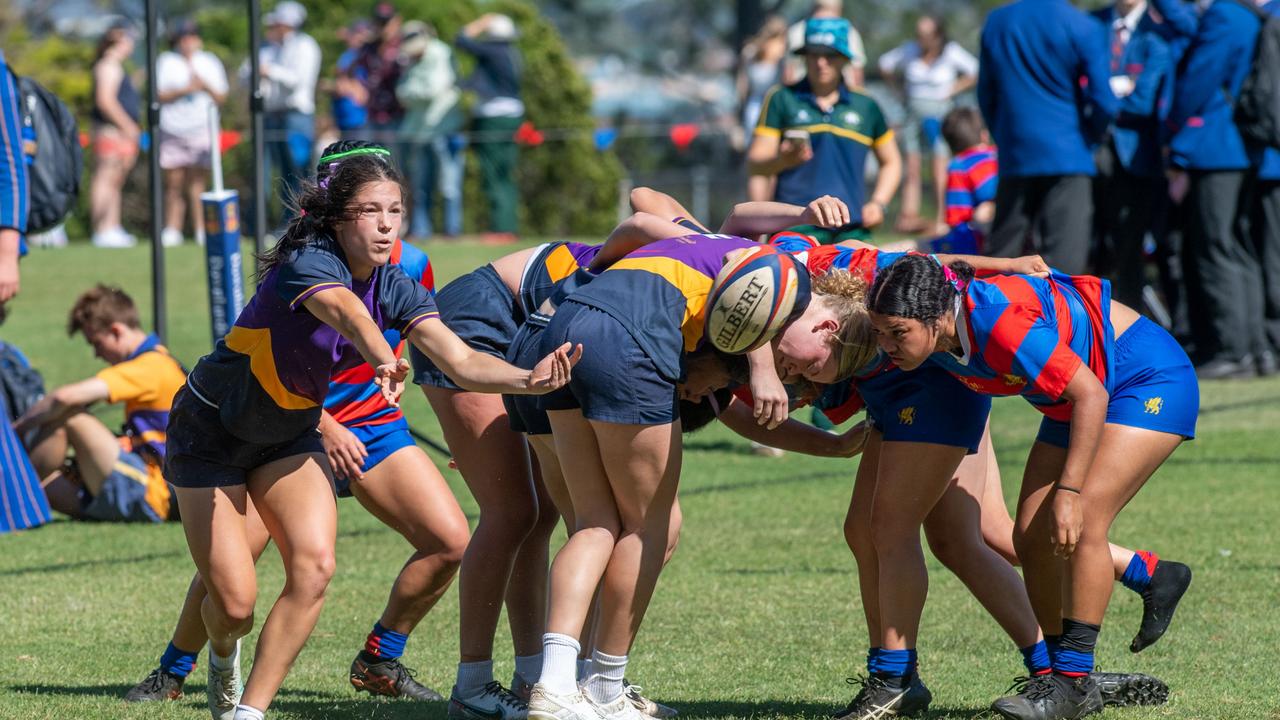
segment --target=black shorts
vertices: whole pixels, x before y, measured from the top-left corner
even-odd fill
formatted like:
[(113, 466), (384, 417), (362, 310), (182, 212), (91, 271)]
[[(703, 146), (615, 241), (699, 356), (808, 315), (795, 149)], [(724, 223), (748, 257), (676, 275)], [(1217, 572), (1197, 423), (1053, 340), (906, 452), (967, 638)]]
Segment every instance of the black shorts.
[[(491, 265), (486, 265), (448, 283), (435, 296), (441, 320), (471, 348), (499, 358), (504, 358), (512, 339), (523, 320), (523, 315), (515, 298)], [(413, 382), (417, 384), (458, 390), (462, 389), (416, 347), (410, 346), (410, 354), (414, 372)]]
[(192, 488), (222, 487), (246, 484), (249, 472), (270, 462), (297, 455), (324, 452), (319, 432), (312, 429), (293, 439), (277, 444), (260, 444), (247, 441), (233, 435), (223, 426), (218, 409), (198, 398), (185, 384), (176, 395), (170, 412), (166, 442), (165, 478), (175, 487)]
[[(510, 426), (513, 431), (530, 435), (545, 435), (553, 433), (546, 411), (539, 407), (539, 396), (523, 394), (503, 394), (503, 401), (507, 411)], [(532, 369), (543, 356), (541, 352), (541, 337), (549, 321), (548, 317), (535, 313), (518, 330), (507, 353), (506, 360), (514, 366), (527, 370)]]

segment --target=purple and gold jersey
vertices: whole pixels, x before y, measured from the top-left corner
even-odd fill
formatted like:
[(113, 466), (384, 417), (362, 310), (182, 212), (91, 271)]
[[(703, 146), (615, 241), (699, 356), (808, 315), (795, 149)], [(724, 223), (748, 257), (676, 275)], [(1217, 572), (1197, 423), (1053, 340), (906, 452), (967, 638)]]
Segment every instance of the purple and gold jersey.
[(964, 327), (958, 329), (964, 353), (960, 358), (950, 353), (936, 353), (930, 358), (977, 392), (992, 395), (1022, 395), (1049, 418), (1066, 422), (1071, 420), (1071, 405), (1060, 397), (1078, 368), (1084, 364), (1110, 392), (1112, 388), (1114, 332), (1110, 320), (1110, 282), (1089, 276), (1069, 276), (1055, 272), (1048, 280), (1024, 276), (996, 276), (971, 282), (965, 293), (960, 319)]
[(358, 351), (335, 330), (308, 313), (303, 303), (314, 294), (346, 287), (360, 299), (379, 328), (392, 329), (404, 336), (421, 321), (439, 315), (430, 293), (396, 266), (376, 268), (366, 281), (354, 280), (336, 243), (325, 237), (291, 253), (283, 263), (269, 270), (226, 338), (221, 339), (213, 352), (200, 361), (189, 379), (191, 387), (203, 398), (218, 407), (226, 430), (243, 439), (264, 444), (288, 441), (317, 426), (331, 377), (365, 363)]
[(715, 277), (723, 265), (724, 256), (733, 250), (757, 246), (756, 242), (736, 236), (706, 234), (669, 238), (651, 243), (627, 255), (568, 297), (570, 301), (594, 307), (607, 313), (623, 324), (665, 377), (675, 380), (681, 377), (681, 358), (684, 352), (693, 351), (703, 340), (705, 325), (705, 304)]
[(580, 268), (585, 268), (592, 262), (603, 246), (574, 242), (556, 242), (543, 245), (532, 255), (521, 276), (518, 299), (525, 317), (537, 311), (551, 295), (556, 285), (574, 273)]

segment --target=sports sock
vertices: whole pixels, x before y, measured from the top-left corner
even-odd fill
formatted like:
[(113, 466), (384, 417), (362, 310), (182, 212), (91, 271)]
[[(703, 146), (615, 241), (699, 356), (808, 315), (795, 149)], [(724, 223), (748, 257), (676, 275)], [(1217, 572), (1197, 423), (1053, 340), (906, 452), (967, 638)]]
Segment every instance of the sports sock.
[(160, 658), (159, 668), (169, 674), (181, 678), (186, 678), (196, 666), (199, 651), (188, 651), (179, 649), (171, 641)]
[(899, 650), (881, 649), (876, 663), (876, 667), (872, 669), (872, 673), (877, 676), (883, 678), (908, 676), (914, 673), (917, 665), (917, 653), (915, 649), (905, 649)]
[(403, 655), (408, 635), (383, 627), (380, 622), (376, 622), (366, 640), (366, 644), (360, 656), (365, 662), (373, 663), (397, 659)]
[(590, 658), (579, 658), (576, 662), (576, 676), (579, 681), (584, 681), (590, 672)]
[(585, 689), (589, 697), (598, 704), (607, 704), (614, 701), (624, 693), (623, 679), (627, 662), (627, 655), (618, 656), (610, 655), (595, 649), (592, 654), (591, 663), (591, 671), (585, 683)]
[(534, 684), (538, 681), (541, 674), (543, 659), (543, 654), (540, 652), (534, 655), (524, 656), (514, 656), (515, 667), (512, 687), (516, 686), (516, 677), (529, 684)]
[(543, 637), (543, 667), (539, 683), (552, 693), (559, 695), (568, 695), (578, 691), (576, 676), (577, 657), (581, 649), (577, 640), (569, 636), (557, 633), (545, 633)]
[(236, 653), (230, 656), (224, 657), (217, 654), (210, 644), (208, 655), (208, 660), (211, 667), (223, 670), (229, 669), (234, 666), (236, 659)]
[(879, 666), (879, 658), (883, 648), (877, 647), (873, 647), (868, 650), (866, 658), (866, 663), (868, 674), (876, 672)]
[(1121, 583), (1127, 588), (1135, 592), (1140, 593), (1150, 585), (1151, 577), (1155, 570), (1159, 558), (1155, 553), (1139, 550), (1134, 553), (1121, 579)]
[(1058, 651), (1052, 662), (1054, 672), (1071, 677), (1078, 677), (1089, 674), (1094, 668), (1094, 649), (1101, 626), (1064, 618), (1062, 626), (1063, 630)]
[(264, 712), (255, 708), (241, 704), (236, 707), (234, 714), (233, 720), (264, 720)]
[(1050, 664), (1052, 665), (1059, 651), (1061, 636), (1060, 634), (1054, 635), (1046, 634), (1044, 637), (1050, 660)]
[(1051, 668), (1050, 654), (1045, 640), (1041, 640), (1032, 645), (1020, 649), (1026, 670), (1030, 676), (1040, 675), (1050, 672)]
[(471, 662), (461, 662), (458, 666), (455, 685), (459, 695), (465, 697), (476, 693), (483, 689), (485, 685), (494, 680), (493, 673), (493, 660)]

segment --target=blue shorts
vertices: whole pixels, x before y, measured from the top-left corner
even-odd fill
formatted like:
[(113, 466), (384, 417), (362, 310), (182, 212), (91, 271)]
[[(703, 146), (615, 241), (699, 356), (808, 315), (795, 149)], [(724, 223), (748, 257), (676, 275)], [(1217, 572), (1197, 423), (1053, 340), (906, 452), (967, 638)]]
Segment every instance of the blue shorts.
[(144, 522), (159, 523), (165, 521), (149, 504), (146, 499), (151, 479), (149, 466), (145, 459), (137, 453), (121, 450), (110, 474), (106, 477), (99, 493), (93, 496), (86, 492), (81, 495), (81, 511), (86, 519), (114, 522)]
[(969, 223), (965, 222), (952, 227), (947, 234), (925, 241), (921, 245), (920, 250), (932, 254), (951, 254), (974, 255), (981, 254), (981, 236), (973, 229)]
[[(394, 421), (388, 423), (351, 427), (347, 428), (364, 444), (367, 454), (361, 470), (367, 473), (396, 452), (404, 448), (417, 445), (408, 429), (407, 421), (402, 417)], [(339, 476), (335, 470), (335, 489), (338, 497), (351, 497), (350, 480), (345, 475)]]
[(628, 330), (614, 317), (602, 310), (577, 303), (570, 298), (558, 310), (541, 336), (540, 355), (547, 355), (565, 342), (582, 343), (584, 347), (583, 358), (574, 369), (570, 383), (565, 387), (540, 397), (538, 407), (544, 411), (580, 408), (585, 419), (618, 424), (643, 425), (660, 425), (674, 422), (679, 417), (677, 383), (663, 376), (654, 362), (644, 351)]
[[(1200, 400), (1198, 382), (1191, 362), (1176, 340), (1160, 326), (1145, 317), (1140, 317), (1114, 344), (1114, 378), (1105, 422), (1179, 435), (1187, 439), (1194, 438)], [(1070, 423), (1046, 418), (1042, 422), (1036, 441), (1062, 448), (1069, 447)]]
[[(523, 319), (521, 311), (515, 298), (491, 265), (486, 265), (448, 283), (435, 296), (441, 321), (473, 349), (501, 358), (505, 356), (509, 345)], [(414, 372), (413, 382), (417, 384), (458, 390), (462, 389), (416, 347), (410, 346), (410, 354)]]
[(942, 367), (927, 364), (909, 373), (896, 368), (864, 380), (856, 380), (856, 388), (863, 397), (872, 426), (881, 432), (885, 441), (929, 443), (965, 448), (970, 454), (977, 452), (991, 407), (991, 398), (971, 390)]
[[(539, 407), (539, 396), (520, 394), (503, 394), (503, 401), (506, 408), (510, 426), (513, 431), (530, 435), (545, 435), (553, 433), (545, 410)], [(550, 319), (545, 316), (535, 313), (518, 330), (509, 348), (506, 360), (514, 366), (524, 369), (532, 369), (541, 358), (541, 337)]]

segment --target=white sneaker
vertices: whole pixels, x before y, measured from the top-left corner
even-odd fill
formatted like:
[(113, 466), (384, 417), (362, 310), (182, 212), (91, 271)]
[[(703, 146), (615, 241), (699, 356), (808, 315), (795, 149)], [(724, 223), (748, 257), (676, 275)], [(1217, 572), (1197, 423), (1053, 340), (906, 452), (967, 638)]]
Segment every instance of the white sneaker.
[(183, 235), (180, 230), (173, 228), (166, 228), (162, 231), (161, 238), (161, 242), (164, 247), (172, 247), (181, 246), (184, 241)]
[(528, 705), (524, 700), (505, 688), (498, 681), (491, 681), (476, 693), (464, 697), (459, 695), (456, 685), (451, 693), (447, 714), (449, 720), (526, 720), (529, 714)]
[(678, 715), (678, 710), (662, 704), (645, 697), (642, 693), (643, 689), (639, 686), (631, 684), (624, 677), (624, 697), (639, 711), (650, 718), (663, 719), (671, 718)]
[(240, 671), (240, 641), (237, 639), (235, 650), (230, 658), (228, 668), (219, 668), (214, 666), (212, 647), (209, 648), (208, 677), (206, 689), (209, 709), (214, 720), (233, 720), (243, 689)]
[(93, 235), (91, 243), (96, 247), (113, 249), (130, 248), (136, 246), (136, 239), (121, 228), (114, 228)]
[(601, 720), (604, 716), (598, 711), (597, 706), (588, 701), (580, 691), (576, 690), (572, 694), (559, 695), (552, 693), (543, 684), (539, 683), (534, 685), (529, 705), (528, 716), (529, 720)]
[(593, 702), (599, 714), (607, 720), (647, 720), (647, 716), (638, 709), (625, 692), (611, 703), (603, 704)]

